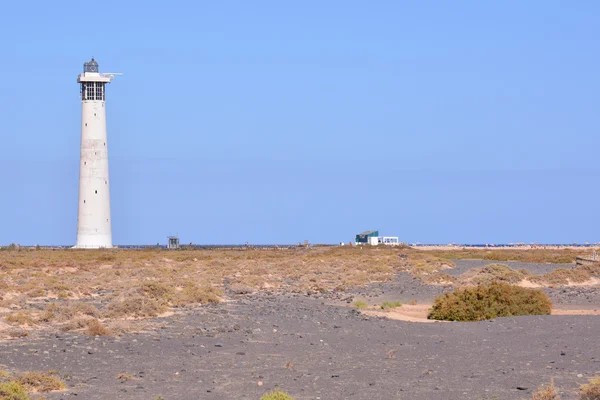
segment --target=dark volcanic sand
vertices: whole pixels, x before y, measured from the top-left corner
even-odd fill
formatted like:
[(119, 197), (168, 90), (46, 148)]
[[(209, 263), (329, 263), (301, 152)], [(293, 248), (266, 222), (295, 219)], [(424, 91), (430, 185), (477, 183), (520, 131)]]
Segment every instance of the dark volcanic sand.
[[(156, 320), (160, 326), (149, 332), (126, 335), (120, 338), (106, 337), (91, 338), (75, 334), (43, 335), (0, 343), (0, 363), (14, 370), (42, 370), (55, 369), (72, 377), (66, 381), (70, 388), (67, 392), (48, 394), (49, 399), (77, 398), (84, 399), (137, 399), (152, 400), (160, 396), (165, 399), (257, 399), (268, 390), (280, 388), (300, 399), (395, 399), (418, 400), (443, 399), (530, 399), (532, 390), (553, 378), (564, 393), (563, 399), (574, 399), (577, 386), (600, 371), (600, 316), (555, 316), (504, 318), (480, 323), (414, 323), (364, 316), (349, 307), (328, 305), (331, 300), (304, 296), (272, 296), (264, 295), (243, 296), (231, 302), (201, 308), (189, 315)], [(403, 273), (390, 283), (373, 285), (370, 289), (382, 296), (404, 293), (408, 297), (430, 298), (445, 288), (425, 286)], [(137, 378), (122, 383), (114, 377), (123, 372)], [(342, 295), (338, 304), (346, 304)]]

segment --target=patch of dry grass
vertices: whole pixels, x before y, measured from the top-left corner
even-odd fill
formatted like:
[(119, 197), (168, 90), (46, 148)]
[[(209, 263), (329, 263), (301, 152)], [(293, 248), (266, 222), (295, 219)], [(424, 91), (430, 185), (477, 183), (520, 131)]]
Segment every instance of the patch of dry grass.
[(591, 279), (591, 275), (586, 271), (578, 268), (573, 269), (561, 268), (556, 269), (546, 274), (534, 276), (528, 279), (532, 282), (544, 285), (566, 285), (574, 283), (582, 283)]
[(9, 314), (5, 316), (5, 321), (11, 325), (16, 326), (21, 326), (25, 325), (32, 326), (36, 325), (35, 319), (30, 312), (19, 311)]
[(42, 372), (27, 372), (16, 375), (15, 380), (29, 391), (44, 393), (52, 391), (64, 390), (66, 386), (63, 381), (53, 374)]
[(91, 336), (107, 336), (111, 334), (110, 330), (105, 327), (99, 320), (95, 319), (88, 321), (86, 334), (90, 335)]
[(165, 301), (140, 295), (135, 295), (137, 296), (126, 297), (122, 299), (117, 299), (109, 303), (107, 313), (104, 315), (109, 318), (122, 318), (126, 317), (143, 318), (155, 317), (167, 311), (168, 307)]
[(172, 304), (179, 307), (191, 304), (200, 304), (219, 303), (222, 290), (211, 286), (203, 286), (201, 287), (191, 282), (187, 282), (176, 294), (173, 299)]
[(600, 376), (597, 377), (590, 379), (588, 384), (585, 384), (580, 387), (580, 400), (600, 400)]
[(537, 391), (532, 394), (532, 400), (560, 400), (560, 397), (558, 389), (555, 386), (553, 382), (549, 383), (551, 384), (539, 387)]

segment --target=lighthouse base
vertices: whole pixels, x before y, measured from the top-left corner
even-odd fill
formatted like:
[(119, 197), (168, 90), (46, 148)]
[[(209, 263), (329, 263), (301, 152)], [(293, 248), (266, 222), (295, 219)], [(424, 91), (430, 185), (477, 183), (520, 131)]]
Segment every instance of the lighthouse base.
[(70, 248), (75, 249), (110, 249), (114, 247), (112, 245), (108, 246), (89, 245), (88, 245), (76, 245)]

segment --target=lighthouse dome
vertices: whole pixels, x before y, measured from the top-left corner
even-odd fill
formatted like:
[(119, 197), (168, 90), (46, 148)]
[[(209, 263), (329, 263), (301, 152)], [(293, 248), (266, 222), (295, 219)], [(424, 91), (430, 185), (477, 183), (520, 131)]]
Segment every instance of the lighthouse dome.
[(97, 73), (98, 71), (98, 62), (92, 57), (91, 61), (87, 62), (84, 63), (84, 72), (92, 72)]

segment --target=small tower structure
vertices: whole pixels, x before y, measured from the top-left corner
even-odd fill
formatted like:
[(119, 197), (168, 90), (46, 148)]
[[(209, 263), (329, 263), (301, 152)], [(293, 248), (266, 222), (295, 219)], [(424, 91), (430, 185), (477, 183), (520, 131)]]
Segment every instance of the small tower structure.
[(93, 58), (88, 62), (84, 63), (83, 73), (79, 75), (77, 81), (80, 85), (82, 108), (80, 163), (77, 241), (75, 248), (113, 248), (112, 240), (110, 203), (107, 131), (106, 130), (105, 86), (113, 79), (115, 74), (100, 74), (98, 63)]
[(175, 236), (168, 236), (168, 244), (167, 248), (170, 249), (178, 249), (180, 248), (179, 241), (179, 237)]

